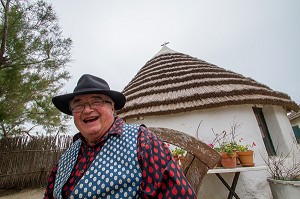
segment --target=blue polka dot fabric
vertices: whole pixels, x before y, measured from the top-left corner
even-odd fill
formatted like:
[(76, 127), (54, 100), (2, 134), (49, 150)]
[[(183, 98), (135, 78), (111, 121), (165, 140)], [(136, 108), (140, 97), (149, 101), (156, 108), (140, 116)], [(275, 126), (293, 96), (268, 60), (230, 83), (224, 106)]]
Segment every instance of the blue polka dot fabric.
[[(71, 198), (139, 198), (140, 194), (140, 185), (142, 176), (138, 161), (137, 152), (137, 138), (139, 126), (137, 125), (125, 124), (123, 127), (123, 132), (122, 136), (111, 136), (107, 141), (89, 168), (76, 186), (70, 197)], [(56, 196), (60, 196), (61, 190), (64, 184), (68, 178), (76, 162), (76, 159), (80, 145), (80, 142), (77, 141), (64, 155), (61, 159), (58, 170), (54, 191)]]
[(69, 177), (76, 162), (78, 153), (80, 148), (81, 142), (81, 140), (77, 140), (77, 141), (73, 143), (70, 147), (62, 156), (60, 160), (58, 169), (57, 173), (57, 177), (55, 181), (54, 188), (54, 197), (60, 199), (62, 198), (61, 194), (62, 188), (66, 182)]

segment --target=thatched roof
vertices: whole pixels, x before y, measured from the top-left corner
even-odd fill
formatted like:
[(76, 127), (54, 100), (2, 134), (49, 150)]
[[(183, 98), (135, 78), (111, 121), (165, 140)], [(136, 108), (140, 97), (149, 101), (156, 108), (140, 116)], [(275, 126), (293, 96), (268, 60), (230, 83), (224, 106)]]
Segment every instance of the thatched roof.
[[(288, 115), (289, 120), (291, 121), (300, 117), (300, 111), (297, 112), (293, 111), (292, 110), (291, 114)], [(300, 109), (300, 104), (298, 105), (299, 107)]]
[(287, 94), (273, 90), (265, 85), (259, 83), (252, 79), (198, 59), (185, 54), (179, 53), (164, 46), (159, 53), (158, 53), (142, 67), (128, 85), (124, 88), (123, 93), (127, 97), (127, 102), (124, 108), (117, 113), (125, 119), (145, 116), (177, 113), (218, 107), (232, 105), (251, 104), (276, 105), (285, 107), (288, 110), (298, 111), (299, 107)]

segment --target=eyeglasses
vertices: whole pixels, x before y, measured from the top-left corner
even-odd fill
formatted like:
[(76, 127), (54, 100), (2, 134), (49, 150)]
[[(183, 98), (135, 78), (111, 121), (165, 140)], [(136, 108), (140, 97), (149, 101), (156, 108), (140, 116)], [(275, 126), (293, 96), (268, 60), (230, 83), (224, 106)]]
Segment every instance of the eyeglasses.
[(69, 109), (74, 113), (82, 112), (85, 108), (86, 105), (90, 105), (88, 106), (92, 109), (96, 109), (102, 107), (103, 107), (104, 103), (107, 103), (112, 104), (112, 102), (107, 100), (106, 100), (99, 99), (95, 100), (88, 102), (83, 103), (79, 102), (72, 103), (71, 102), (70, 107)]

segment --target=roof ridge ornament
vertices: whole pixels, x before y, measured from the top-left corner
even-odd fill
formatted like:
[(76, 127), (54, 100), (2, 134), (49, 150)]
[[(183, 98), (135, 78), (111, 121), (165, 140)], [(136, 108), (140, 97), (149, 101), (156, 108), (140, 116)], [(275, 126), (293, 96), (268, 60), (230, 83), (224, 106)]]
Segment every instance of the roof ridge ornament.
[(162, 46), (161, 50), (150, 59), (150, 60), (158, 56), (164, 54), (177, 53), (179, 53), (167, 47), (166, 45), (170, 43), (169, 42), (165, 42), (160, 46)]
[(167, 46), (165, 45), (169, 44), (169, 42), (165, 42), (160, 46)]

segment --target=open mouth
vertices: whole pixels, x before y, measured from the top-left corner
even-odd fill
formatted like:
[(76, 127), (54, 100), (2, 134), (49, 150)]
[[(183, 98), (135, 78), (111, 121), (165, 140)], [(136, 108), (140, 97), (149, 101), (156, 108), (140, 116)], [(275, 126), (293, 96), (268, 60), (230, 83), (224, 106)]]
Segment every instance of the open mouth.
[(90, 117), (83, 120), (84, 123), (88, 123), (96, 121), (99, 117), (100, 116), (93, 116), (95, 117)]

